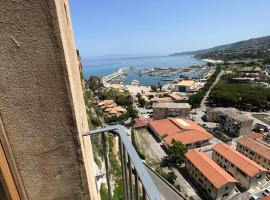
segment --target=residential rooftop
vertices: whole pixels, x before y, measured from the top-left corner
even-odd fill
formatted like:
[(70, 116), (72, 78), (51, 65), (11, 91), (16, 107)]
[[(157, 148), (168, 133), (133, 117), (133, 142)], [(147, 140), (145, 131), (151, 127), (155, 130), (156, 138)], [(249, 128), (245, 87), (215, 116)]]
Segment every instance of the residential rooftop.
[(184, 99), (184, 97), (178, 95), (173, 93), (169, 93), (168, 96), (175, 100), (179, 101)]
[(223, 169), (215, 162), (211, 159), (204, 153), (197, 150), (192, 150), (185, 154), (185, 155), (188, 160), (207, 178), (209, 182), (213, 184), (216, 189), (220, 188), (228, 183), (236, 183), (237, 181), (229, 174)]
[(259, 165), (255, 162), (245, 156), (236, 150), (232, 147), (224, 143), (219, 143), (213, 147), (213, 150), (220, 154), (221, 155), (231, 163), (233, 164), (238, 168), (245, 173), (250, 177), (252, 177), (256, 176), (259, 172), (263, 171), (267, 171), (268, 170)]
[(194, 85), (195, 83), (195, 81), (189, 80), (183, 80), (178, 83), (174, 85), (179, 86), (183, 86), (190, 87)]
[(244, 113), (243, 113), (240, 111), (236, 109), (231, 107), (227, 108), (221, 107), (217, 107), (215, 108), (209, 108), (208, 107), (207, 112), (219, 112), (227, 115), (239, 121), (248, 121), (252, 120), (251, 118)]
[(162, 138), (167, 145), (170, 145), (173, 139), (180, 141), (184, 144), (186, 145), (201, 141), (205, 141), (213, 138), (213, 136), (200, 126), (195, 123), (195, 122), (181, 118), (166, 118), (168, 119), (154, 120), (149, 123), (150, 128), (157, 134)]
[(147, 127), (150, 121), (152, 121), (152, 119), (150, 118), (137, 118), (136, 120), (135, 118), (134, 128), (138, 128)]
[(168, 109), (173, 108), (185, 108), (189, 109), (192, 107), (187, 103), (182, 103), (168, 102), (164, 102), (162, 103), (154, 103), (152, 107), (155, 108), (170, 108)]
[(246, 147), (252, 151), (256, 153), (264, 158), (267, 158), (265, 159), (270, 160), (270, 147), (266, 145), (265, 145), (259, 141), (253, 139), (248, 137), (244, 137), (238, 140), (238, 144), (242, 145), (242, 146)]

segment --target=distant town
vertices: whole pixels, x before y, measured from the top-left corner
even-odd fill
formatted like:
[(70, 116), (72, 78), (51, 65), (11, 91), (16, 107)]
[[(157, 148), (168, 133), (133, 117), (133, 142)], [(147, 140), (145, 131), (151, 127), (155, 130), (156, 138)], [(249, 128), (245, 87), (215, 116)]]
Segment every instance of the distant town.
[[(270, 87), (270, 61), (268, 57), (260, 57), (252, 58), (239, 55), (239, 49), (237, 56), (228, 57), (228, 52), (224, 51), (222, 56), (218, 53), (210, 53), (218, 56), (219, 61), (215, 56), (206, 57), (200, 54), (205, 60), (206, 64), (186, 67), (147, 67), (139, 72), (142, 75), (147, 75), (153, 78), (160, 76), (169, 83), (148, 86), (140, 84), (139, 80), (134, 80), (127, 84), (122, 83), (127, 79), (125, 73), (133, 67), (125, 67), (112, 74), (102, 77), (92, 76), (84, 82), (85, 86), (85, 97), (90, 127), (95, 128), (119, 124), (124, 126), (133, 145), (141, 159), (143, 160), (161, 193), (167, 199), (172, 199), (167, 195), (173, 195), (178, 199), (231, 199), (235, 200), (250, 199), (263, 199), (270, 194), (270, 178), (269, 174), (270, 166)], [(110, 150), (109, 157), (113, 177), (112, 187), (115, 195), (123, 189), (119, 175), (120, 164), (118, 158), (117, 139), (111, 135), (109, 139)], [(104, 173), (104, 160), (101, 153), (101, 139), (93, 136), (92, 140), (95, 160), (98, 170), (101, 193), (105, 200), (108, 193)], [(169, 186), (172, 190), (171, 194), (164, 188)], [(174, 79), (170, 78), (176, 75), (179, 77)]]

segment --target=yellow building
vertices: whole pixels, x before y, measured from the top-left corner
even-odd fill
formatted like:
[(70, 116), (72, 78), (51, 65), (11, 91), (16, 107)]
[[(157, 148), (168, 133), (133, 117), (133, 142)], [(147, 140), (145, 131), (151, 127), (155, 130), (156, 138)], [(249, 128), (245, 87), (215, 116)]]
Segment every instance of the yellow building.
[(182, 81), (176, 84), (175, 85), (174, 91), (179, 92), (186, 92), (190, 91), (193, 86), (194, 86), (195, 82), (196, 81), (188, 80), (182, 80)]

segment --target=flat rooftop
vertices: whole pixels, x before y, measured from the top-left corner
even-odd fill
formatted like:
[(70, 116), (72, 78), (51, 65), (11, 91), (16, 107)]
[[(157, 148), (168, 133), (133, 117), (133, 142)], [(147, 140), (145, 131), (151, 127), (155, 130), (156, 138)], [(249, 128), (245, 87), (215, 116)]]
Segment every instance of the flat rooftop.
[(240, 111), (236, 109), (231, 107), (229, 108), (219, 107), (215, 107), (217, 108), (209, 108), (208, 107), (207, 112), (211, 113), (212, 112), (219, 112), (223, 114), (225, 114), (231, 117), (240, 121), (247, 121), (254, 120), (252, 119), (248, 116)]
[(226, 159), (237, 167), (245, 173), (250, 177), (252, 177), (256, 176), (259, 172), (264, 171), (266, 172), (267, 170), (242, 154), (236, 150), (232, 147), (224, 143), (219, 143), (213, 147), (213, 150), (220, 154), (221, 155)]
[(261, 142), (248, 137), (243, 137), (237, 141), (237, 143), (245, 147), (246, 147), (252, 151), (256, 153), (264, 158), (267, 158), (265, 159), (270, 160), (270, 147), (261, 143)]
[(204, 153), (197, 150), (192, 150), (185, 154), (185, 155), (188, 160), (207, 178), (209, 182), (213, 184), (216, 189), (220, 188), (228, 183), (236, 183), (237, 181), (229, 174), (223, 169), (215, 162), (211, 159)]
[(160, 138), (163, 138), (164, 142), (168, 145), (170, 145), (173, 139), (180, 141), (184, 144), (186, 145), (191, 144), (196, 142), (209, 140), (213, 138), (214, 137), (203, 128), (195, 123), (195, 122), (181, 118), (166, 118), (168, 119), (154, 120), (149, 123), (149, 127), (157, 134), (158, 134)]
[(190, 87), (194, 85), (195, 83), (195, 81), (189, 80), (183, 80), (178, 83), (174, 85), (179, 86), (183, 86)]
[(152, 107), (155, 108), (185, 108), (189, 109), (192, 107), (187, 103), (183, 103), (167, 102), (164, 102), (160, 103), (154, 103)]

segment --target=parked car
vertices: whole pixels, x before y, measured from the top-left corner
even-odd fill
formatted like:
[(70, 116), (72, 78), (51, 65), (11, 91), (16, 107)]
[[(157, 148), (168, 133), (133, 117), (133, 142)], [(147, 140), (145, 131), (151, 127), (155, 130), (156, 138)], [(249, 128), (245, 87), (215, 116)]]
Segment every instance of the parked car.
[(256, 195), (252, 195), (250, 198), (250, 200), (259, 200), (260, 198), (260, 197)]
[(261, 195), (266, 196), (270, 194), (270, 188), (268, 188), (264, 190), (265, 191), (261, 193), (263, 194)]

